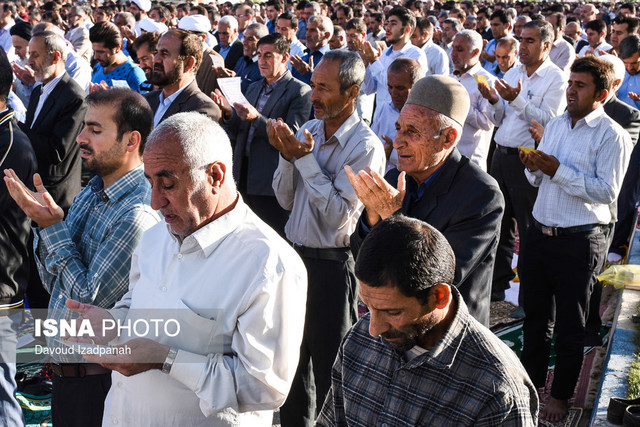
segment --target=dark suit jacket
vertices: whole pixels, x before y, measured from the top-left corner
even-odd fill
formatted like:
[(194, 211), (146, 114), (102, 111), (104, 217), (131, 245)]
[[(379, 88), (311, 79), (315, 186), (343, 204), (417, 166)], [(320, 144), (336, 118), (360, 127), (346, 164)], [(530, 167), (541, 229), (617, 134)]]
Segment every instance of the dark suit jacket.
[[(196, 111), (206, 115), (216, 122), (220, 120), (221, 114), (218, 107), (211, 98), (207, 96), (198, 88), (195, 78), (176, 98), (171, 104), (161, 119), (160, 122), (173, 115), (182, 112)], [(155, 114), (160, 102), (159, 98), (162, 88), (148, 93), (144, 96)]]
[[(247, 170), (247, 194), (255, 195), (275, 196), (272, 186), (273, 175), (278, 165), (279, 152), (269, 144), (266, 127), (268, 118), (282, 118), (295, 133), (303, 123), (307, 122), (311, 109), (310, 97), (311, 91), (309, 86), (292, 77), (288, 70), (270, 96), (262, 111), (262, 115), (254, 121), (255, 129), (249, 150)], [(252, 122), (242, 122), (235, 113), (227, 127), (229, 133), (236, 141), (234, 149), (233, 170), (234, 178), (239, 182), (241, 169), (245, 160), (246, 143)], [(264, 78), (248, 86), (246, 98), (252, 105), (256, 107), (263, 84)]]
[(635, 146), (638, 140), (640, 133), (640, 110), (637, 109), (619, 100), (615, 94), (612, 98), (603, 104), (603, 108), (606, 114), (621, 126), (630, 134), (632, 143)]
[(25, 122), (20, 124), (21, 129), (26, 133), (35, 151), (38, 165), (38, 170), (43, 180), (44, 185), (51, 194), (55, 202), (67, 212), (75, 196), (81, 189), (81, 159), (76, 138), (82, 128), (84, 117), (86, 112), (85, 93), (81, 87), (66, 73), (48, 97), (38, 115), (32, 129), (31, 125), (41, 92), (41, 85), (35, 88), (30, 99)]
[(196, 81), (199, 88), (206, 96), (210, 96), (211, 92), (218, 88), (217, 80), (217, 76), (215, 72), (212, 68), (213, 62), (211, 59), (210, 55), (218, 55), (222, 61), (222, 57), (218, 53), (211, 49), (207, 48), (204, 52), (200, 66), (196, 75)]
[[(456, 263), (454, 285), (458, 288), (472, 315), (485, 326), (489, 324), (490, 296), (495, 258), (504, 208), (504, 199), (496, 181), (467, 158), (462, 156), (456, 147), (441, 167), (437, 175), (427, 188), (422, 198), (410, 207), (409, 197), (405, 197), (400, 213), (425, 221), (440, 231), (447, 239), (455, 253)], [(351, 247), (355, 255), (366, 233), (361, 219), (356, 230), (351, 237)], [(384, 177), (392, 186), (396, 187), (399, 171), (395, 168)]]
[[(231, 46), (231, 48), (225, 60), (225, 68), (232, 70), (235, 68), (237, 62), (243, 55), (243, 47), (242, 43), (237, 39)], [(215, 52), (220, 52), (221, 45), (219, 44), (214, 47)]]

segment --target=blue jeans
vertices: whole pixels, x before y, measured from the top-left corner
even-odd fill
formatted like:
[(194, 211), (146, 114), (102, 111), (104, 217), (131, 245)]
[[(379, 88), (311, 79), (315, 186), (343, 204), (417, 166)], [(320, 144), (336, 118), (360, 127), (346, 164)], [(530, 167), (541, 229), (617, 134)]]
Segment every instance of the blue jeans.
[(22, 310), (16, 310), (13, 314), (9, 315), (0, 316), (0, 427), (8, 427), (23, 426), (25, 424), (21, 408), (15, 396), (17, 386), (15, 381), (16, 365), (17, 329), (22, 317)]

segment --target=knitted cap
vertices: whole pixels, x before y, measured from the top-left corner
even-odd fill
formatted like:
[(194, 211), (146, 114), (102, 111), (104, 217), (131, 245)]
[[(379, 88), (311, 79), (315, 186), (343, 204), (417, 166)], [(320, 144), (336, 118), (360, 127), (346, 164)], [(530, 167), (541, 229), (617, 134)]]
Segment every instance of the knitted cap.
[(410, 92), (406, 104), (413, 104), (423, 106), (438, 112), (452, 119), (463, 126), (469, 111), (470, 105), (470, 99), (467, 91), (462, 84), (450, 77), (438, 75), (431, 75), (423, 78), (416, 82)]

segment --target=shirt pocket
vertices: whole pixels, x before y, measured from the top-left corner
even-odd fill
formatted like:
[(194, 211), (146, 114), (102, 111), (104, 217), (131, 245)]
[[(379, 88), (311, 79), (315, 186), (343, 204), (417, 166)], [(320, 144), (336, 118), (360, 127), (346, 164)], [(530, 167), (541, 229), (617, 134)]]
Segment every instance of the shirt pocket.
[(178, 332), (175, 335), (169, 338), (171, 345), (193, 353), (205, 355), (215, 353), (225, 353), (224, 348), (225, 347), (223, 329), (222, 323), (215, 320), (218, 316), (220, 310), (211, 309), (201, 313), (195, 311), (189, 307), (181, 299), (177, 301), (177, 308), (171, 311), (173, 318), (179, 326), (179, 332), (175, 328), (171, 328), (172, 336), (174, 331)]

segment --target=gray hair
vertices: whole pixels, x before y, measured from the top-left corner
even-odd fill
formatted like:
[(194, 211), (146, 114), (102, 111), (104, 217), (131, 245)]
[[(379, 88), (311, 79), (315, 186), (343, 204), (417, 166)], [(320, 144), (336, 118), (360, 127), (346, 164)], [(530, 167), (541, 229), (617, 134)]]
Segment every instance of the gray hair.
[(225, 131), (216, 123), (205, 115), (195, 112), (185, 112), (176, 114), (163, 121), (152, 131), (147, 140), (145, 151), (157, 144), (161, 144), (171, 136), (175, 138), (183, 151), (185, 160), (189, 165), (191, 178), (195, 181), (203, 180), (205, 167), (214, 162), (219, 161), (226, 165), (229, 179), (231, 176), (233, 155), (229, 139)]
[(460, 141), (462, 134), (463, 126), (451, 118), (433, 110), (431, 110), (435, 115), (434, 119), (440, 131), (453, 127), (455, 129), (457, 134), (456, 139), (454, 142), (454, 145)]
[(222, 24), (226, 25), (231, 29), (238, 29), (238, 23), (237, 19), (233, 16), (229, 15), (226, 15), (219, 19), (218, 25)]
[(516, 22), (521, 21), (521, 20), (525, 22), (526, 23), (530, 22), (533, 20), (527, 15), (519, 15), (516, 20)]
[(33, 34), (32, 39), (38, 37), (42, 38), (44, 43), (47, 56), (47, 59), (50, 60), (55, 52), (59, 52), (61, 56), (62, 63), (66, 62), (67, 54), (67, 49), (65, 39), (60, 35), (52, 31), (41, 31)]
[(310, 8), (312, 7), (314, 11), (314, 13), (320, 14), (321, 12), (321, 7), (319, 3), (315, 1), (312, 1), (308, 2), (305, 8)]
[[(613, 66), (614, 74), (614, 80), (620, 80), (620, 84), (624, 80), (625, 74), (625, 65), (623, 61), (618, 57), (614, 55), (610, 54), (600, 55), (599, 59), (606, 62), (611, 64)], [(618, 88), (614, 87), (610, 92), (610, 96), (613, 95)]]
[(333, 37), (333, 23), (329, 17), (319, 15), (315, 15), (309, 18), (308, 23), (314, 22), (318, 21), (318, 28), (324, 33), (329, 33), (329, 38)]
[(345, 93), (351, 86), (356, 85), (360, 88), (364, 81), (366, 69), (364, 63), (359, 54), (345, 50), (331, 50), (324, 55), (322, 59), (323, 61), (338, 61), (340, 64), (339, 72), (340, 88), (341, 93)]
[(477, 31), (465, 29), (461, 31), (456, 34), (455, 38), (462, 37), (466, 39), (469, 46), (470, 52), (478, 48), (480, 54), (483, 48), (483, 40), (481, 35)]
[(462, 24), (460, 20), (456, 18), (448, 18), (443, 21), (443, 25), (446, 24), (452, 24), (457, 33), (458, 32), (462, 29)]
[(263, 24), (259, 23), (254, 23), (247, 26), (248, 27), (244, 30), (250, 30), (254, 31), (259, 40), (269, 34), (269, 30), (267, 26)]
[(539, 30), (539, 36), (541, 40), (541, 44), (548, 42), (553, 43), (555, 37), (555, 33), (552, 25), (549, 23), (541, 19), (537, 19), (526, 23), (523, 27), (523, 29), (528, 28), (534, 28)]

